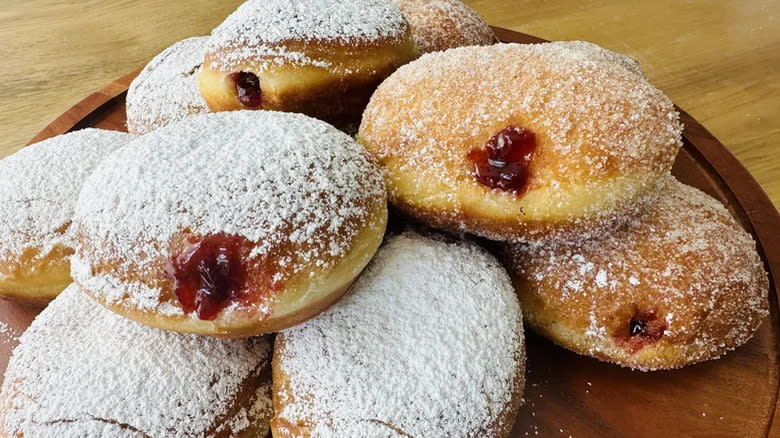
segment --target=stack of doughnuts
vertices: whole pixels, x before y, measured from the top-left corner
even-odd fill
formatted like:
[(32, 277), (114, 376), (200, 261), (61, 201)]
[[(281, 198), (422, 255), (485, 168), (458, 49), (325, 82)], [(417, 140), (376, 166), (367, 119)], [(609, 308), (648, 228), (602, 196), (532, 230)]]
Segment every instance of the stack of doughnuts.
[[(153, 59), (132, 84), (127, 97), (128, 134), (97, 130), (76, 131), (33, 145), (0, 162), (0, 296), (48, 305), (22, 336), (7, 369), (0, 394), (0, 437), (264, 437), (508, 437), (522, 399), (525, 380), (524, 318), (531, 328), (572, 351), (639, 370), (669, 369), (716, 358), (748, 341), (768, 312), (768, 280), (752, 238), (718, 201), (669, 175), (681, 143), (682, 126), (670, 99), (650, 84), (635, 61), (590, 43), (498, 44), (488, 25), (458, 0), (423, 2), (411, 0), (248, 0), (210, 35), (178, 42)], [(389, 206), (399, 212), (391, 232), (387, 232)], [(342, 131), (359, 122), (356, 139)]]

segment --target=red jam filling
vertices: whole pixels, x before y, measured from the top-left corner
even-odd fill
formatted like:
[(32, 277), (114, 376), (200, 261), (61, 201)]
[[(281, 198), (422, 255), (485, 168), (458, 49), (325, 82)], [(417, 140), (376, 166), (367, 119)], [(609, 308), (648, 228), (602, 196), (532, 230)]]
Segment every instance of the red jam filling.
[(260, 108), (262, 104), (262, 92), (260, 86), (260, 80), (254, 73), (248, 72), (237, 72), (229, 75), (229, 78), (234, 82), (238, 99), (243, 106), (252, 109)]
[(527, 188), (530, 178), (529, 166), (532, 160), (536, 147), (535, 135), (529, 130), (513, 126), (509, 126), (494, 135), (483, 148), (472, 150), (467, 156), (474, 164), (474, 175), (478, 182), (489, 187), (513, 192), (518, 195), (523, 193)]
[(641, 312), (637, 310), (629, 321), (628, 328), (628, 335), (617, 336), (616, 341), (631, 351), (632, 354), (638, 352), (647, 345), (654, 343), (661, 339), (667, 327), (666, 323), (663, 319), (658, 317), (655, 310)]
[(207, 236), (187, 246), (171, 260), (173, 269), (174, 291), (185, 312), (190, 313), (194, 311), (201, 320), (212, 320), (226, 307), (247, 295), (247, 270), (242, 259), (242, 248), (248, 247), (249, 241), (243, 237), (221, 234)]

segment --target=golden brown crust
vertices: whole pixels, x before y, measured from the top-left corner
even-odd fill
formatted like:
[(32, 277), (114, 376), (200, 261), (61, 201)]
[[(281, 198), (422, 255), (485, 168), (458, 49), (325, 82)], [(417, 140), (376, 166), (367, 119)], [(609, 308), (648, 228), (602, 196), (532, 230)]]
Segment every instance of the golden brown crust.
[(294, 402), (294, 396), (290, 388), (290, 377), (281, 367), (281, 355), (284, 348), (284, 334), (278, 334), (274, 342), (274, 348), (272, 362), (272, 392), (274, 400), (274, 416), (271, 422), (271, 428), (277, 438), (288, 438), (299, 437), (304, 438), (310, 435), (310, 428), (303, 423), (295, 424), (285, 419), (280, 415), (286, 406)]
[[(768, 279), (752, 239), (736, 222), (722, 205), (704, 193), (671, 180), (656, 202), (639, 218), (614, 233), (593, 241), (507, 246), (507, 264), (518, 292), (526, 321), (530, 327), (568, 349), (627, 367), (645, 370), (676, 368), (693, 363), (716, 358), (744, 343), (750, 338), (768, 312)], [(631, 337), (632, 326), (641, 333)]]
[(45, 257), (38, 257), (37, 249), (29, 249), (18, 257), (5, 259), (4, 263), (0, 264), (0, 297), (30, 305), (43, 306), (53, 299), (72, 282), (70, 274), (70, 256), (74, 253), (73, 249), (57, 244)]
[[(402, 38), (390, 37), (374, 40), (342, 42), (337, 40), (327, 41), (285, 41), (266, 44), (270, 54), (238, 59), (227, 64), (223, 61), (228, 53), (242, 49), (235, 47), (228, 47), (207, 53), (198, 81), (201, 93), (212, 111), (229, 111), (247, 109), (237, 98), (237, 91), (229, 75), (238, 72), (252, 72), (259, 78), (263, 99), (261, 109), (278, 111), (303, 113), (341, 127), (357, 124), (370, 97), (378, 85), (396, 69), (417, 57), (417, 50), (408, 28)], [(291, 59), (278, 53), (299, 53), (306, 60)]]
[[(478, 234), (489, 238), (508, 241), (530, 240), (580, 232), (595, 234), (623, 222), (638, 212), (638, 205), (653, 199), (663, 177), (668, 174), (680, 145), (681, 124), (670, 100), (609, 52), (589, 43), (570, 42), (533, 45), (498, 44), (493, 46), (460, 48), (427, 55), (400, 69), (380, 86), (366, 109), (357, 138), (387, 168), (391, 202), (407, 213), (435, 226)], [(490, 138), (511, 125), (534, 132), (537, 145), (528, 169), (531, 175), (526, 191), (521, 195), (490, 188), (476, 181), (469, 152), (483, 149)]]
[(88, 128), (50, 138), (24, 148), (0, 161), (0, 297), (28, 304), (43, 305), (52, 300), (71, 282), (69, 260), (75, 243), (70, 229), (73, 217), (73, 209), (84, 181), (103, 158), (132, 139), (127, 133)]
[[(186, 314), (166, 314), (139, 309), (124, 302), (108, 302), (103, 295), (81, 284), (82, 289), (100, 304), (128, 318), (150, 326), (173, 331), (231, 338), (244, 337), (276, 332), (301, 323), (317, 315), (337, 301), (347, 290), (356, 277), (368, 263), (382, 241), (387, 221), (387, 209), (383, 202), (378, 202), (356, 237), (350, 250), (344, 255), (326, 260), (333, 263), (326, 264), (324, 259), (317, 262), (330, 267), (321, 270), (312, 263), (305, 271), (290, 275), (282, 290), (271, 292), (275, 295), (265, 316), (259, 318), (256, 312), (222, 312), (218, 318), (212, 321), (198, 319)], [(126, 267), (134, 261), (104, 261), (89, 268), (95, 274), (121, 271), (120, 266), (125, 269), (122, 281), (129, 284), (138, 283), (158, 286), (162, 291), (161, 300), (175, 306), (179, 305), (173, 289), (173, 281), (166, 275), (165, 260), (160, 260), (158, 269), (141, 271)], [(304, 249), (297, 247), (299, 253), (307, 253)]]
[(421, 54), (465, 46), (494, 44), (498, 41), (490, 26), (472, 9), (458, 0), (394, 0), (409, 23), (412, 32)]

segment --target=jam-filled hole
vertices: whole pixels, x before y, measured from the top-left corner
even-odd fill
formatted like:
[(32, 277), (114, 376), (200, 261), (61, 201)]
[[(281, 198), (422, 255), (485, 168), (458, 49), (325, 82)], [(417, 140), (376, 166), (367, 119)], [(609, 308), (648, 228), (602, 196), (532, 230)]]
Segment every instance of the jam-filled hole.
[(637, 309), (627, 323), (623, 332), (615, 336), (616, 342), (631, 351), (631, 353), (636, 353), (647, 345), (655, 343), (662, 338), (667, 328), (667, 324), (665, 320), (658, 315), (657, 311), (653, 310), (647, 311), (641, 311)]
[(513, 126), (508, 126), (493, 136), (483, 147), (472, 150), (468, 155), (474, 166), (473, 175), (480, 184), (493, 188), (512, 192), (518, 195), (524, 193), (530, 181), (530, 173), (529, 168), (537, 145), (534, 133), (524, 128)]
[(263, 99), (260, 83), (258, 76), (250, 72), (237, 72), (229, 75), (235, 86), (237, 98), (244, 107), (252, 109), (256, 109), (261, 107)]
[(247, 270), (243, 260), (243, 249), (249, 247), (249, 241), (243, 237), (224, 234), (207, 235), (197, 241), (189, 243), (171, 259), (171, 276), (174, 282), (174, 291), (185, 313), (195, 312), (200, 320), (212, 320), (226, 307), (247, 295)]

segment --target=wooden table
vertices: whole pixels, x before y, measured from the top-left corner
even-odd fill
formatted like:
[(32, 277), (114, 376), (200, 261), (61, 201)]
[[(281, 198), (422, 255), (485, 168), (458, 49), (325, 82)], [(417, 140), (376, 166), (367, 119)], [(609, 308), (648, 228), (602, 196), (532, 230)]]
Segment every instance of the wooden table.
[[(780, 2), (775, 0), (721, 1), (696, 0), (684, 3), (672, 0), (627, 3), (619, 0), (585, 1), (467, 0), (490, 23), (550, 39), (584, 39), (637, 58), (651, 81), (714, 133), (745, 165), (767, 191), (776, 206), (780, 206)], [(0, 130), (0, 158), (18, 149), (50, 121), (91, 92), (123, 74), (140, 67), (167, 45), (189, 36), (206, 34), (242, 1), (158, 0), (69, 2), (53, 0), (4, 0), (0, 10)]]

